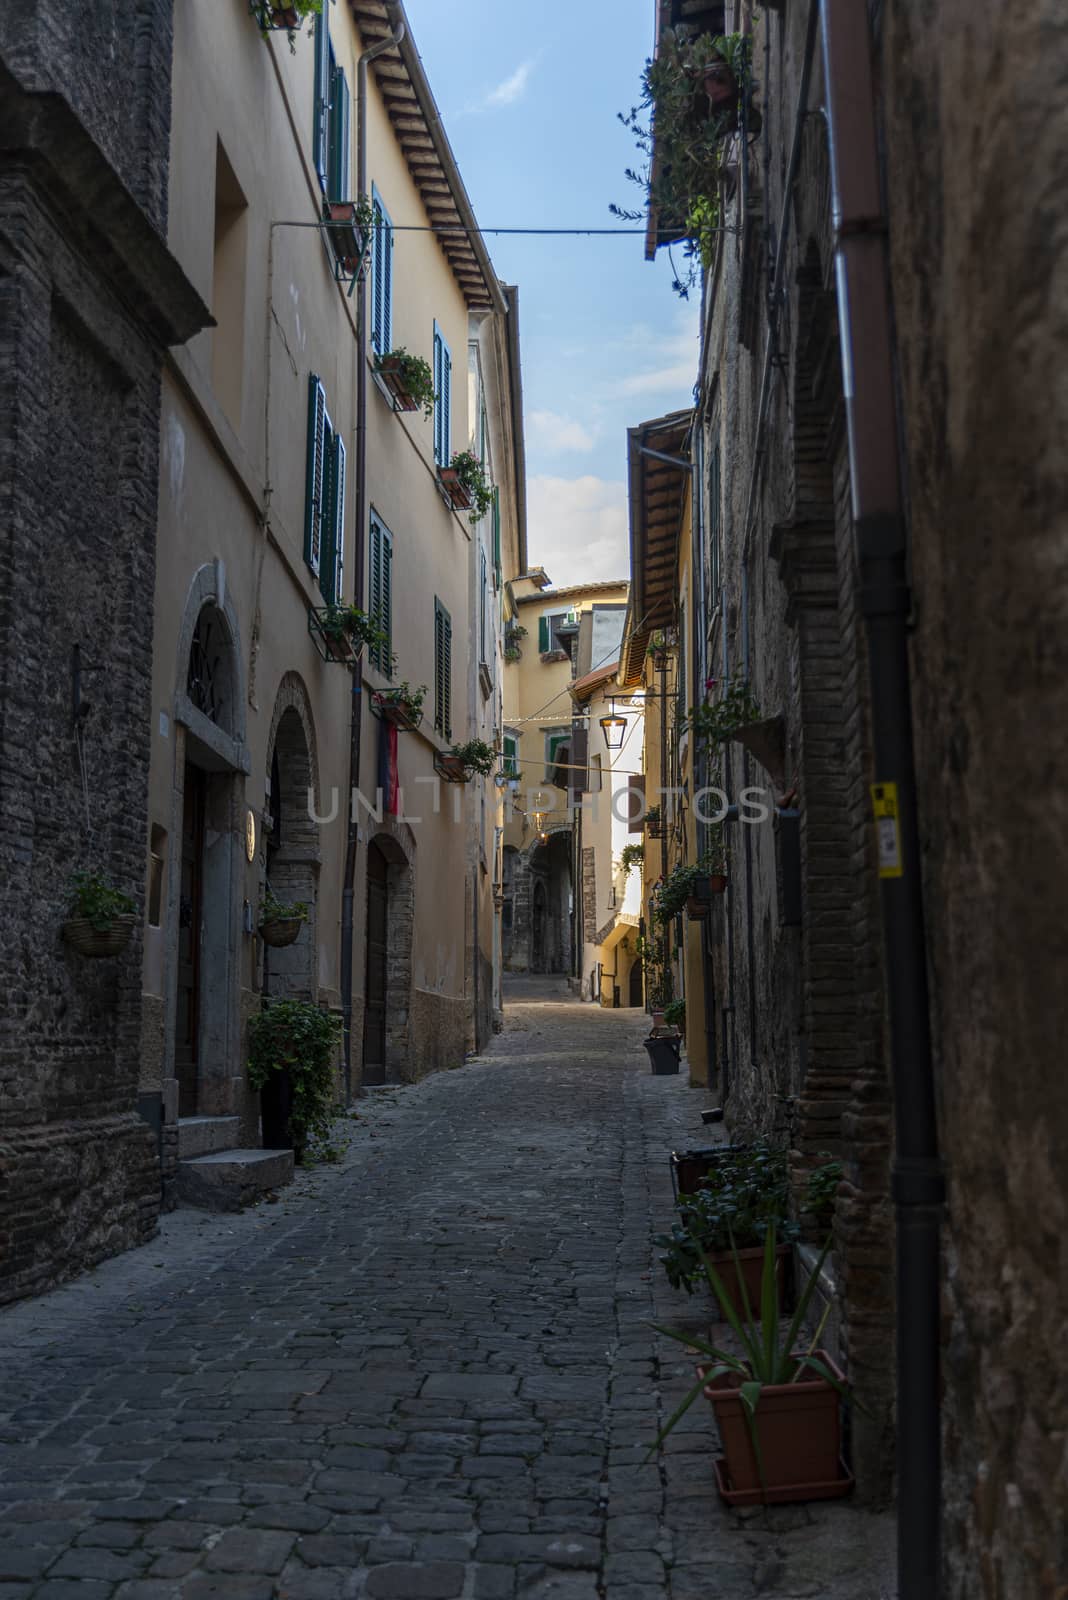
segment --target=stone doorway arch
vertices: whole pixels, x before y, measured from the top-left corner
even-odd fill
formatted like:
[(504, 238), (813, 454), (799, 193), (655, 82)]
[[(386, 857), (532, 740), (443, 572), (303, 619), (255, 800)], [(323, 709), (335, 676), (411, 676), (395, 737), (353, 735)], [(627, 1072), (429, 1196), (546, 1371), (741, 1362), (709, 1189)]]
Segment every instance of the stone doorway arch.
[(309, 913), (296, 942), (281, 949), (264, 949), (263, 992), (274, 997), (315, 1001), (318, 996), (318, 897), (321, 860), (318, 817), (319, 783), (315, 732), (307, 689), (297, 673), (287, 673), (279, 686), (267, 749), (267, 790), (269, 805), (265, 833), (266, 884), (275, 898), (289, 903), (303, 902)]
[(361, 1083), (369, 1085), (410, 1081), (409, 1055), (414, 917), (414, 843), (407, 825), (394, 824), (379, 829), (369, 840), (366, 877), (365, 970)]

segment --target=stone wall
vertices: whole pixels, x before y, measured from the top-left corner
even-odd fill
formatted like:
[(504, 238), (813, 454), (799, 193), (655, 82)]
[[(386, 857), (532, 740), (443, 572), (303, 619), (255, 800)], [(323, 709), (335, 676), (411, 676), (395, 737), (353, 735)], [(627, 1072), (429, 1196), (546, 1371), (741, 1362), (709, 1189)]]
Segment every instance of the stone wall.
[(1068, 94), (1068, 14), (1053, 0), (1023, 0), (1008, 18), (988, 0), (974, 7), (893, 0), (878, 38), (914, 589), (913, 683), (926, 910), (943, 1152), (948, 1176), (944, 1371), (945, 1600), (1047, 1599), (1068, 1592), (1068, 1512), (1064, 1458), (1068, 1419), (1064, 1326), (1068, 1305), (1064, 1241), (1068, 1227), (1068, 1081), (1063, 1070), (1068, 862), (1068, 398), (1064, 367), (1068, 338)]
[[(36, 1292), (152, 1234), (161, 1200), (157, 1134), (137, 1113), (141, 1037), (140, 924), (122, 956), (95, 961), (77, 955), (61, 939), (71, 871), (94, 868), (142, 905), (148, 843), (146, 818), (160, 368), (163, 344), (187, 338), (207, 315), (162, 244), (169, 123), (170, 5), (128, 3), (107, 8), (122, 60), (92, 33), (99, 22), (54, 3), (0, 13), (0, 762), (0, 881), (0, 991), (5, 995), (0, 1047), (0, 1301)], [(72, 646), (82, 648), (84, 713), (72, 715)], [(100, 152), (111, 145), (121, 171), (115, 172)]]

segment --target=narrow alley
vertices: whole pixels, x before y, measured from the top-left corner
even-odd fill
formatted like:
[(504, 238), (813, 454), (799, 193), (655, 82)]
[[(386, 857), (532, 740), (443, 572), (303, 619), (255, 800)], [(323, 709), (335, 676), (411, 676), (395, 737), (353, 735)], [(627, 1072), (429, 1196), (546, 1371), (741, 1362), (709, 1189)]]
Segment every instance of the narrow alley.
[(47, 1296), (10, 1309), (3, 1322), (0, 1488), (0, 1600), (473, 1600), (748, 1600), (752, 1596), (889, 1600), (893, 1521), (842, 1502), (733, 1513), (715, 1495), (712, 1419), (696, 1406), (660, 1456), (644, 1463), (658, 1426), (691, 1381), (688, 1363), (649, 1324), (708, 1315), (666, 1287), (651, 1235), (671, 1219), (670, 1148), (700, 1138), (703, 1096), (681, 1077), (651, 1077), (640, 1043), (646, 1015), (579, 1005), (561, 979), (513, 979), (506, 1029), (483, 1057), (410, 1088), (374, 1091), (359, 1102), (341, 1162), (304, 1172), (278, 1200), (230, 1217), (181, 1210), (164, 1218), (160, 1237)]

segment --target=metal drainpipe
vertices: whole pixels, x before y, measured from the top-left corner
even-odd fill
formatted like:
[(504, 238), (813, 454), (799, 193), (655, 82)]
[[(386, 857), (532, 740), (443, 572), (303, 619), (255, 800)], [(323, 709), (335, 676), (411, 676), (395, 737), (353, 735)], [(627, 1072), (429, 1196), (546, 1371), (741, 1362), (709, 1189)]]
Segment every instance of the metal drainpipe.
[[(359, 787), (362, 726), (363, 659), (361, 654), (352, 670), (352, 693), (350, 713), (350, 768), (348, 824), (342, 895), (340, 988), (342, 1000), (344, 1077), (346, 1102), (352, 1098), (352, 1035), (354, 923), (354, 892), (358, 838), (358, 813), (354, 797)], [(366, 274), (362, 274), (358, 286), (356, 350), (356, 459), (354, 583), (353, 603), (363, 607), (365, 559), (366, 486), (367, 338), (366, 316), (367, 306)], [(395, 24), (393, 34), (362, 53), (357, 62), (357, 199), (365, 196), (367, 188), (366, 104), (368, 63), (400, 43), (406, 30), (402, 21)]]
[(836, 274), (861, 610), (868, 634), (876, 784), (896, 786), (896, 847), (900, 876), (881, 876), (896, 1137), (892, 1182), (897, 1224), (898, 1594), (905, 1600), (936, 1600), (940, 1590), (940, 1231), (945, 1183), (939, 1156), (931, 1044), (907, 641), (910, 600), (894, 383), (886, 220), (882, 204), (867, 7), (852, 0), (822, 0), (822, 31), (836, 244)]

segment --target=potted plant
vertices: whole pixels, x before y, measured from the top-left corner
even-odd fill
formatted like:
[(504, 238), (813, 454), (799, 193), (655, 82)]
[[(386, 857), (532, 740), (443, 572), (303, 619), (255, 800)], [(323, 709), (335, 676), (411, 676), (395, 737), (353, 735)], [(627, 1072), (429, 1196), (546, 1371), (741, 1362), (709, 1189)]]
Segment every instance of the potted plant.
[(438, 467), (438, 475), (455, 508), (470, 511), (470, 523), (475, 524), (488, 512), (493, 502), (493, 490), (486, 477), (482, 462), (470, 450), (453, 454), (451, 465)]
[(303, 902), (288, 903), (277, 899), (268, 887), (265, 895), (258, 922), (259, 933), (265, 944), (275, 948), (285, 947), (295, 942), (308, 916), (308, 905)]
[(696, 738), (704, 743), (715, 744), (721, 743), (734, 736), (740, 729), (763, 720), (763, 714), (750, 693), (747, 682), (739, 681), (728, 687), (716, 703), (692, 706), (682, 726), (693, 731)]
[(661, 838), (663, 834), (663, 827), (662, 810), (660, 805), (652, 805), (646, 812), (644, 819), (645, 832), (652, 838)]
[(321, 13), (323, 0), (289, 0), (285, 3), (277, 3), (273, 0), (249, 0), (249, 10), (258, 23), (262, 35), (265, 39), (271, 31), (286, 31), (289, 36), (290, 49), (294, 49), (293, 34), (307, 17)]
[(644, 861), (644, 845), (639, 843), (629, 843), (623, 847), (620, 859), (620, 866), (624, 877), (629, 877), (630, 872), (636, 867), (641, 865)]
[(514, 662), (521, 659), (520, 641), (527, 636), (527, 629), (513, 619), (505, 624), (504, 637), (504, 652), (505, 660)]
[(332, 603), (322, 608), (312, 608), (309, 617), (309, 627), (321, 638), (327, 658), (349, 664), (361, 656), (365, 648), (381, 651), (388, 646), (388, 636), (371, 616), (356, 606)]
[(767, 1504), (837, 1497), (849, 1492), (854, 1481), (841, 1459), (840, 1398), (850, 1396), (845, 1377), (826, 1351), (818, 1347), (829, 1305), (811, 1341), (802, 1345), (800, 1333), (830, 1245), (829, 1239), (799, 1300), (786, 1334), (782, 1335), (776, 1270), (777, 1238), (773, 1227), (766, 1236), (759, 1297), (751, 1301), (738, 1270), (737, 1279), (746, 1307), (740, 1316), (718, 1272), (706, 1262), (707, 1279), (743, 1352), (740, 1356), (706, 1342), (690, 1333), (658, 1326), (658, 1331), (705, 1357), (698, 1367), (698, 1380), (657, 1437), (660, 1446), (699, 1395), (704, 1395), (712, 1404), (725, 1455), (715, 1463), (720, 1495), (732, 1505)]
[(408, 412), (423, 410), (425, 418), (430, 419), (433, 415), (436, 400), (431, 367), (424, 358), (411, 354), (402, 346), (376, 358), (375, 369), (390, 393), (398, 410)]
[(360, 274), (367, 258), (374, 225), (374, 213), (371, 201), (364, 195), (356, 200), (336, 201), (323, 200), (323, 217), (334, 253), (346, 274), (356, 277)]
[[(725, 1277), (731, 1291), (734, 1287), (733, 1263), (744, 1276), (751, 1297), (758, 1293), (765, 1240), (769, 1229), (775, 1229), (781, 1242), (777, 1271), (780, 1275), (789, 1244), (799, 1236), (798, 1226), (788, 1219), (789, 1194), (786, 1152), (772, 1148), (765, 1139), (726, 1152), (710, 1166), (696, 1192), (678, 1198), (679, 1220), (667, 1235), (658, 1235), (655, 1241), (664, 1252), (660, 1258), (672, 1287), (691, 1293), (703, 1279), (706, 1258)], [(741, 1299), (736, 1299), (736, 1309), (745, 1310)]]
[(111, 884), (100, 873), (90, 870), (73, 873), (69, 881), (70, 901), (68, 918), (62, 925), (62, 937), (77, 953), (90, 958), (100, 958), (120, 954), (130, 941), (136, 921), (134, 900)]
[(663, 1013), (665, 1026), (678, 1030), (685, 1038), (686, 1003), (684, 998), (670, 1001), (665, 1007)]
[(260, 1091), (264, 1148), (292, 1148), (299, 1162), (310, 1138), (327, 1136), (334, 1099), (337, 1048), (341, 1032), (340, 1019), (308, 1002), (290, 999), (267, 1001), (261, 1011), (250, 1020), (248, 1076), (251, 1089)]
[(462, 744), (454, 744), (448, 752), (435, 752), (435, 768), (448, 782), (467, 783), (473, 775), (489, 776), (497, 762), (498, 754), (494, 747), (483, 741), (475, 739)]
[(654, 670), (665, 670), (669, 661), (669, 652), (674, 641), (667, 630), (657, 630), (651, 636), (647, 652), (651, 659)]
[(398, 685), (372, 693), (372, 710), (385, 720), (393, 722), (400, 730), (415, 731), (422, 721), (424, 700), (428, 689), (425, 684), (413, 689), (405, 680)]

